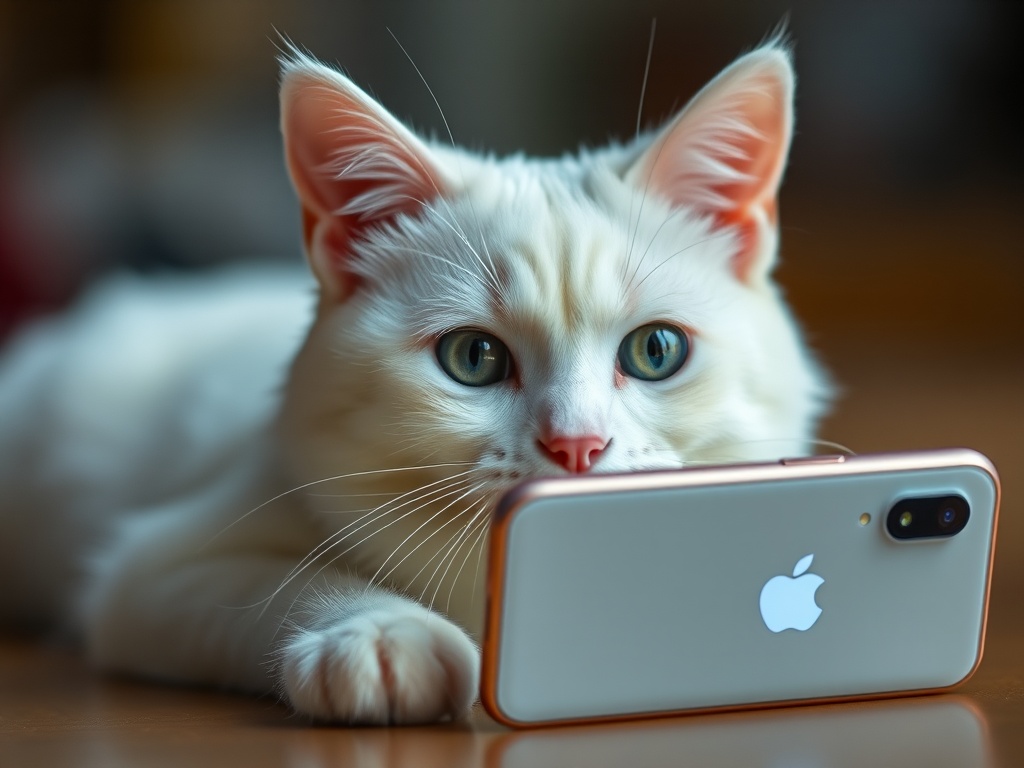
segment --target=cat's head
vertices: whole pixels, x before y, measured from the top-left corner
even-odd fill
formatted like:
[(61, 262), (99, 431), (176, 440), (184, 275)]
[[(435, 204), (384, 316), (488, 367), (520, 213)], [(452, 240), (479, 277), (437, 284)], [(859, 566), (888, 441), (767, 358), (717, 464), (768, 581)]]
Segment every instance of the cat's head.
[(353, 473), (353, 487), (368, 492), (422, 486), (401, 468), (441, 464), (427, 475), (449, 490), (444, 477), (459, 476), (472, 498), (531, 475), (634, 470), (802, 453), (819, 410), (823, 386), (770, 276), (777, 250), (776, 198), (791, 138), (793, 77), (787, 50), (774, 43), (743, 56), (718, 76), (665, 126), (630, 143), (552, 160), (485, 157), (420, 139), (344, 76), (297, 52), (283, 63), (282, 121), (288, 167), (301, 201), (305, 252), (321, 287), (317, 319), (292, 371), (282, 422), (286, 448), (300, 481)]

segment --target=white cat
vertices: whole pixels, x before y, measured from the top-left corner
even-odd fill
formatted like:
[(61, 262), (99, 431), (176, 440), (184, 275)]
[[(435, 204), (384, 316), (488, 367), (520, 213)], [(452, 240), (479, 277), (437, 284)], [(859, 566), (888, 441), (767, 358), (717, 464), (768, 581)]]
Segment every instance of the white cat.
[(0, 616), (70, 624), (99, 666), (165, 680), (215, 684), (256, 693), (276, 689), (302, 714), (338, 722), (407, 723), (459, 717), (475, 701), (482, 608), (482, 553), (490, 504), (503, 489), (529, 475), (663, 468), (804, 453), (826, 390), (770, 275), (777, 253), (776, 197), (791, 137), (793, 77), (786, 49), (772, 42), (733, 63), (661, 130), (630, 143), (553, 160), (483, 157), (420, 140), (345, 77), (298, 52), (283, 62), (282, 117), (287, 163), (302, 204), (305, 251), (320, 288), (315, 301), (306, 276), (284, 270), (249, 270), (155, 285), (125, 278), (97, 290), (75, 313), (28, 330), (10, 345), (0, 366)]

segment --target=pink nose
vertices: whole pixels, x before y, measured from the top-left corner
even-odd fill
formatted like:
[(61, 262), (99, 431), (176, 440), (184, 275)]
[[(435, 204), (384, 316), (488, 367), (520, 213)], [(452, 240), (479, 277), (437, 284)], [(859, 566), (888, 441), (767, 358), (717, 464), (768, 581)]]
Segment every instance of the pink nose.
[(608, 444), (608, 440), (594, 436), (583, 436), (581, 437), (556, 437), (546, 440), (539, 441), (539, 445), (548, 458), (560, 466), (573, 473), (580, 473), (588, 471), (597, 457), (601, 454)]

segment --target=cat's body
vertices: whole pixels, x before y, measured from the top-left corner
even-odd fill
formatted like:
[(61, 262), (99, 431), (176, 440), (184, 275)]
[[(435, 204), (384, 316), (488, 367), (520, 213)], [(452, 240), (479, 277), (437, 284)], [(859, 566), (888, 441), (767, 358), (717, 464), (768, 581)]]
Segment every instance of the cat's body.
[(289, 364), (308, 327), (315, 300), (308, 272), (297, 268), (234, 268), (221, 274), (158, 280), (126, 277), (101, 283), (71, 312), (28, 328), (5, 348), (0, 364), (0, 457), (0, 553), (0, 614), (32, 622), (62, 621), (70, 617), (87, 561), (83, 554), (105, 549), (124, 514), (143, 516), (166, 502), (187, 498), (237, 460), (240, 452), (272, 423)]
[(475, 698), (486, 515), (498, 493), (522, 477), (553, 473), (664, 468), (801, 453), (806, 449), (825, 389), (769, 276), (776, 252), (775, 197), (791, 133), (791, 76), (786, 52), (771, 44), (732, 65), (662, 132), (627, 145), (558, 160), (486, 159), (420, 141), (341, 76), (298, 54), (286, 63), (282, 97), (286, 155), (303, 205), (306, 252), (321, 287), (318, 302), (300, 274), (223, 274), (219, 289), (125, 287), (98, 294), (80, 314), (19, 341), (0, 368), (0, 491), (0, 614), (72, 623), (99, 664), (157, 678), (212, 683), (258, 692), (276, 685), (298, 710), (327, 720), (417, 722), (460, 714)]

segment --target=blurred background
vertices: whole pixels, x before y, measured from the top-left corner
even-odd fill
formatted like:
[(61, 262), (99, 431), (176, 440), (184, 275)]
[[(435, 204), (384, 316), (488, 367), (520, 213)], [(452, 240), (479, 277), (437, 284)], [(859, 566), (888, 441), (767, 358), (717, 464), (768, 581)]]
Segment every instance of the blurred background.
[(645, 0), (363, 2), (328, 0), (0, 0), (0, 338), (31, 316), (61, 309), (97, 276), (116, 268), (142, 271), (193, 270), (242, 259), (299, 259), (298, 214), (283, 168), (277, 128), (276, 65), (280, 33), (342, 68), (400, 117), (428, 134), (444, 135), (442, 118), (389, 28), (428, 79), (459, 144), (506, 153), (557, 154), (634, 133), (652, 17), (659, 23), (643, 112), (645, 126), (668, 116), (722, 68), (788, 18), (798, 75), (797, 132), (781, 203), (783, 261), (778, 274), (815, 347), (841, 388), (822, 435), (862, 451), (968, 444), (990, 454), (1003, 473), (1005, 497), (997, 590), (1024, 586), (1024, 478), (1024, 128), (1021, 49), (1024, 4), (1011, 0), (933, 0), (857, 3), (828, 0), (692, 2)]

